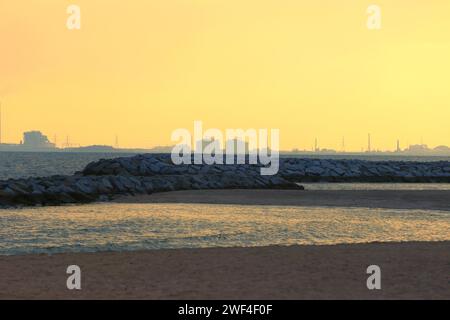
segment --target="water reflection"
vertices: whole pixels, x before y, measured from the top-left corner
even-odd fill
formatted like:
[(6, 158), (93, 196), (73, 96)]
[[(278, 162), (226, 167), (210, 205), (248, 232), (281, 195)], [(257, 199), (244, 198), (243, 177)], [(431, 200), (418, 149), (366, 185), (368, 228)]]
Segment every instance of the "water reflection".
[(427, 241), (450, 240), (450, 212), (441, 211), (354, 208), (251, 206), (194, 204), (95, 204), (91, 205), (39, 208), (16, 210), (0, 210), (0, 254), (37, 253), (46, 253), (84, 251), (129, 250), (196, 247), (243, 246), (355, 243), (378, 241)]

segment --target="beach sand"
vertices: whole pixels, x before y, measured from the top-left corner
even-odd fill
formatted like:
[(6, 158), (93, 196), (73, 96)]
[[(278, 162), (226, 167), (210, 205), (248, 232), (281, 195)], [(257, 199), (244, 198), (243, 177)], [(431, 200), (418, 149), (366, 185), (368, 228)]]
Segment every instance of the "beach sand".
[[(450, 241), (444, 242), (425, 242), (383, 243), (313, 246), (187, 249), (139, 251), (133, 252), (82, 253), (70, 253), (51, 255), (0, 256), (0, 299), (7, 299), (450, 299)], [(264, 205), (331, 206), (450, 210), (450, 191), (302, 191), (280, 190), (204, 190), (161, 193), (145, 196), (118, 198), (116, 202), (129, 203), (206, 203)], [(71, 290), (66, 289), (66, 267), (74, 264), (80, 266), (82, 271), (82, 290)], [(382, 290), (368, 290), (366, 286), (366, 268), (373, 264), (381, 267)]]
[(236, 189), (234, 190), (212, 190), (178, 191), (136, 196), (119, 197), (115, 202), (128, 203), (198, 203), (221, 204), (260, 205), (312, 206), (351, 207), (386, 208), (405, 209), (450, 210), (450, 190), (328, 190), (246, 190)]
[[(380, 243), (324, 246), (307, 246), (240, 248), (226, 248), (159, 250), (135, 252), (58, 254), (50, 256), (44, 255), (0, 256), (0, 299), (7, 299), (450, 299), (450, 242), (412, 243)], [(71, 290), (66, 289), (66, 267), (72, 264), (80, 265), (82, 273), (82, 290)], [(366, 268), (373, 263), (381, 267), (381, 290), (368, 290), (366, 286)]]

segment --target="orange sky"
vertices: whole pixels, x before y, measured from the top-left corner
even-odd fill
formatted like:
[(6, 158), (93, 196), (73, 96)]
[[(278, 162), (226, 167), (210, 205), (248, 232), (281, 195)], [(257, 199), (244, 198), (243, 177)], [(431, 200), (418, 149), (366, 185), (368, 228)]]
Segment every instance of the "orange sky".
[[(52, 138), (56, 134), (61, 142), (68, 134), (74, 144), (113, 144), (117, 133), (121, 147), (146, 147), (171, 144), (170, 137), (173, 130), (184, 127), (193, 130), (193, 120), (203, 120), (205, 128), (280, 128), (281, 149), (311, 149), (316, 136), (321, 147), (340, 149), (343, 135), (348, 150), (358, 150), (366, 145), (367, 133), (371, 132), (373, 148), (394, 149), (397, 138), (405, 145), (423, 141), (431, 146), (450, 143), (450, 18), (450, 0), (348, 0), (344, 1), (260, 0), (137, 0), (130, 1), (106, 0), (15, 0), (0, 2), (0, 98), (3, 103), (3, 142), (19, 142), (23, 131), (39, 129)], [(382, 8), (382, 30), (368, 30), (366, 9), (373, 2)], [(67, 5), (74, 3), (81, 7), (81, 30), (66, 29)]]

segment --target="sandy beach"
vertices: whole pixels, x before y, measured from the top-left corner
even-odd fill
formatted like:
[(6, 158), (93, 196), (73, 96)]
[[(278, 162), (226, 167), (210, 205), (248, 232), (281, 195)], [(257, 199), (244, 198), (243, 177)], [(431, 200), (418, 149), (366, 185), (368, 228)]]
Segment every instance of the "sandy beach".
[[(317, 246), (278, 246), (243, 248), (175, 249), (126, 252), (72, 253), (49, 255), (34, 255), (0, 256), (0, 299), (450, 299), (450, 241), (436, 242), (379, 243)], [(321, 191), (261, 190), (204, 190), (161, 193), (146, 196), (117, 198), (115, 202), (128, 203), (210, 203), (259, 205), (326, 206), (450, 210), (450, 191)], [(82, 289), (71, 291), (66, 288), (66, 267), (74, 264), (80, 266), (82, 271)], [(366, 286), (366, 267), (374, 264), (380, 266), (382, 271), (382, 290), (368, 290)]]
[[(7, 299), (450, 299), (450, 242), (412, 243), (381, 243), (325, 246), (301, 246), (279, 247), (160, 250), (137, 252), (123, 252), (44, 255), (0, 256), (0, 299)], [(72, 264), (80, 265), (82, 272), (82, 289), (71, 291), (66, 288), (66, 267)], [(366, 268), (373, 263), (381, 267), (382, 290), (368, 290), (366, 286)]]
[(450, 190), (327, 190), (249, 190), (236, 189), (232, 190), (195, 190), (167, 192), (148, 195), (130, 196), (117, 198), (114, 202), (129, 203), (201, 203), (224, 204), (257, 205), (314, 206), (383, 208), (408, 209), (441, 210), (450, 210)]

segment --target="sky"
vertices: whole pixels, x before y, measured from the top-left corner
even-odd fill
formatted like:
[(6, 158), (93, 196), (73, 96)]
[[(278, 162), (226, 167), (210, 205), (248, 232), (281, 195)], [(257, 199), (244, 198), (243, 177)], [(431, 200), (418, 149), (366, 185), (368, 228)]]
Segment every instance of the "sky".
[[(81, 145), (100, 144), (113, 145), (117, 134), (120, 147), (148, 147), (173, 144), (170, 133), (179, 128), (193, 129), (194, 120), (202, 120), (204, 128), (280, 129), (280, 149), (311, 149), (316, 137), (320, 147), (340, 150), (343, 136), (347, 151), (359, 151), (367, 146), (367, 133), (372, 135), (372, 149), (395, 149), (398, 138), (402, 147), (422, 141), (430, 146), (450, 145), (450, 1), (446, 0), (316, 0), (137, 0), (129, 1), (107, 0), (16, 0), (0, 2), (0, 97), (3, 107), (2, 142), (19, 143), (25, 130), (39, 129), (52, 140), (55, 135), (59, 144), (69, 136), (72, 143)], [(371, 3), (381, 7), (381, 30), (367, 29), (367, 8)], [(81, 8), (81, 30), (69, 30), (66, 25), (69, 14), (65, 11), (71, 3)]]

